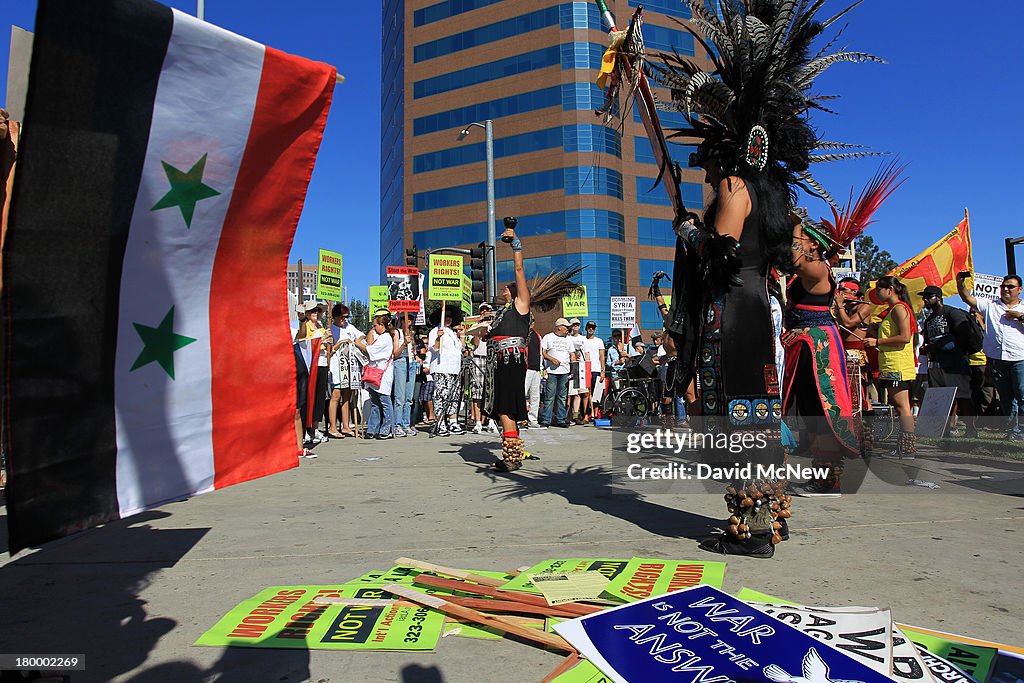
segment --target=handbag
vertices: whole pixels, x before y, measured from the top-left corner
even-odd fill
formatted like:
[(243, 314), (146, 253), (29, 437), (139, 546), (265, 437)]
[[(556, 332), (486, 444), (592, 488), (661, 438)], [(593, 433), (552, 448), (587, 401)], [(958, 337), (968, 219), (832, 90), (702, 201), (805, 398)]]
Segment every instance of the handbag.
[(381, 384), (384, 374), (390, 365), (392, 359), (389, 359), (384, 368), (379, 368), (367, 365), (362, 370), (361, 378), (363, 382), (370, 386), (379, 388)]

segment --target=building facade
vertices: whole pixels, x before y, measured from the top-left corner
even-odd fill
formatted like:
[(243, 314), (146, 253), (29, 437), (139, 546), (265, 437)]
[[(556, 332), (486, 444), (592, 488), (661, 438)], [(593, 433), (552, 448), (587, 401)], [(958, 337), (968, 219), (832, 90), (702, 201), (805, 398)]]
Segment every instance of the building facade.
[[(588, 289), (590, 317), (598, 322), (601, 336), (609, 335), (609, 296), (633, 295), (643, 303), (653, 271), (671, 272), (675, 241), (666, 189), (654, 186), (659, 172), (636, 110), (607, 122), (593, 113), (604, 105), (604, 94), (595, 84), (607, 40), (594, 1), (508, 0), (384, 0), (382, 30), (381, 267), (404, 263), (404, 250), (415, 244), (419, 250), (475, 246), (486, 238), (487, 224), (484, 133), (475, 127), (462, 142), (456, 139), (464, 126), (489, 119), (493, 121), (496, 219), (500, 235), (502, 216), (518, 216), (518, 231), (524, 242), (528, 277), (577, 263), (586, 266), (581, 279)], [(644, 35), (648, 53), (673, 50), (692, 57), (700, 46), (672, 20), (690, 18), (680, 0), (644, 0)], [(706, 200), (702, 172), (684, 169), (692, 146), (672, 145), (673, 158), (684, 167), (682, 193), (687, 207), (700, 213)], [(647, 331), (662, 327), (654, 302), (640, 304), (639, 325)], [(497, 282), (511, 281), (511, 251), (499, 242)], [(624, 26), (639, 0), (617, 0), (607, 4)], [(662, 114), (665, 130), (685, 127), (680, 114)]]
[[(303, 264), (302, 269), (302, 289), (312, 294), (316, 292), (317, 280), (317, 262), (313, 261), (308, 264)], [(288, 291), (294, 293), (298, 291), (299, 283), (299, 279), (298, 264), (288, 264), (287, 269), (287, 285)]]

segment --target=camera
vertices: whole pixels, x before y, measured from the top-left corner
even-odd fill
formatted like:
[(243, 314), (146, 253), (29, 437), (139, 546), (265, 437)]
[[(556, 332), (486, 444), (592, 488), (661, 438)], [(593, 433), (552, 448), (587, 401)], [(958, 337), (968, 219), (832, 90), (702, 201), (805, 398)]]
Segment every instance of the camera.
[[(511, 229), (515, 229), (518, 223), (518, 219), (512, 216), (508, 216), (503, 219), (504, 226), (506, 230)], [(511, 243), (513, 241), (510, 237), (502, 236), (502, 241), (507, 243)]]

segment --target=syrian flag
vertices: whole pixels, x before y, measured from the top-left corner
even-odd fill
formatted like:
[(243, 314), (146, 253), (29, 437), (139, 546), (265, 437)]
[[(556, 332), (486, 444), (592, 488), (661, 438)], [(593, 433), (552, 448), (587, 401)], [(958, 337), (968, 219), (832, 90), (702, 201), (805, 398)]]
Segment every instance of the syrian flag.
[(11, 552), (175, 500), (281, 471), (297, 465), (295, 358), (286, 329), (286, 264), (335, 85), (334, 68), (276, 51), (149, 0), (39, 0), (21, 154), (4, 254), (4, 442), (11, 474), (7, 505)]

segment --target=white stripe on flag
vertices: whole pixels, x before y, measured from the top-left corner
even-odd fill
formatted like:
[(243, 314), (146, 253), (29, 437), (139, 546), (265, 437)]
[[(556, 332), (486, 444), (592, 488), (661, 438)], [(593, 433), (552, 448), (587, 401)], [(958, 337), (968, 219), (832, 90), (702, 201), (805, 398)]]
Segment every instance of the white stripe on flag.
[[(174, 10), (174, 26), (159, 81), (145, 164), (132, 218), (121, 282), (115, 382), (117, 433), (117, 489), (121, 517), (191, 494), (212, 490), (214, 483), (212, 432), (210, 317), (241, 313), (217, 308), (210, 300), (210, 281), (219, 239), (250, 130), (263, 66), (264, 46)], [(138, 361), (161, 357), (158, 346), (146, 347), (136, 324), (158, 329), (173, 306), (173, 333), (196, 340), (172, 352), (174, 380), (158, 361), (132, 369)], [(206, 156), (201, 182), (220, 194), (196, 200), (189, 228), (179, 205), (153, 208), (183, 198), (186, 213), (196, 195), (168, 195), (172, 188), (164, 163), (186, 174)]]

